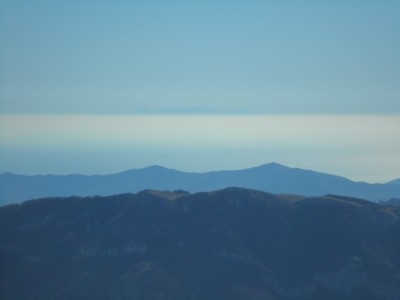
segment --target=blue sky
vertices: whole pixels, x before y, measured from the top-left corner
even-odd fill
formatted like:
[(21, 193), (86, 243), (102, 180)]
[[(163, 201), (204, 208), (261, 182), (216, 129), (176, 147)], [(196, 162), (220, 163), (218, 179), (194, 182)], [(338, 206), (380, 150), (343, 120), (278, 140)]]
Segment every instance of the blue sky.
[[(0, 0), (0, 163), (0, 172), (8, 171), (25, 174), (107, 173), (158, 164), (187, 171), (204, 171), (246, 168), (274, 161), (291, 166), (317, 170), (372, 182), (384, 182), (400, 176), (400, 1), (338, 0), (221, 1), (87, 0), (54, 1)], [(250, 112), (244, 116), (227, 113)], [(197, 112), (214, 115), (190, 115)], [(171, 116), (153, 116), (165, 112)]]
[(1, 0), (0, 53), (0, 109), (2, 113), (65, 113), (98, 114), (129, 113), (145, 110), (178, 109), (196, 107), (228, 112), (242, 110), (260, 113), (400, 113), (400, 36), (400, 1), (394, 1), (197, 1), (11, 1)]

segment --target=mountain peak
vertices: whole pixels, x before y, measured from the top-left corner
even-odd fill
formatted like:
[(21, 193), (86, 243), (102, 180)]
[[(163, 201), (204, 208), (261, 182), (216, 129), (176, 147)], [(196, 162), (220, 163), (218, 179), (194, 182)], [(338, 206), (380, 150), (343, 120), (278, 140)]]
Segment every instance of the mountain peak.
[(286, 166), (276, 162), (270, 162), (272, 163), (264, 164), (268, 166), (279, 167), (281, 167), (290, 168)]
[(152, 171), (156, 172), (165, 171), (171, 171), (174, 169), (169, 169), (165, 167), (158, 165), (151, 165), (146, 167), (135, 169), (130, 169), (120, 173), (124, 173), (138, 172), (142, 171)]
[(265, 164), (264, 164), (256, 168), (261, 168), (276, 169), (276, 170), (279, 169), (290, 169), (290, 167), (274, 162), (269, 163)]
[(159, 165), (153, 165), (143, 168), (143, 170), (169, 170), (169, 169)]

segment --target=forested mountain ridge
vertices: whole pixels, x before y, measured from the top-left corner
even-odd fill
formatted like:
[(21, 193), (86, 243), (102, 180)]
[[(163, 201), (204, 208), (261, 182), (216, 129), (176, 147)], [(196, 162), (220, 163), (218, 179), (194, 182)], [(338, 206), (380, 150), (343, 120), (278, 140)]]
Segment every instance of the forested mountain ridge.
[(191, 194), (183, 191), (167, 192), (149, 190), (134, 194), (126, 194), (104, 197), (47, 198), (0, 207), (0, 299), (111, 299), (208, 299), (274, 299), (279, 300), (300, 299), (304, 300), (335, 299), (396, 300), (400, 298), (400, 208), (381, 205), (358, 199), (331, 195), (312, 197), (277, 195), (235, 187), (211, 192)]

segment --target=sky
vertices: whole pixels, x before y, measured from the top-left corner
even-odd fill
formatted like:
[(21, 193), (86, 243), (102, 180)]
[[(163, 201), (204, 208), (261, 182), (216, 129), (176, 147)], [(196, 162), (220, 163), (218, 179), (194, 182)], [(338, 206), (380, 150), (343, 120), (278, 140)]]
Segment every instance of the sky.
[[(0, 172), (9, 171), (25, 174), (46, 173), (104, 173), (155, 164), (192, 171), (240, 168), (275, 161), (301, 167), (329, 172), (361, 180), (384, 181), (400, 176), (400, 147), (396, 141), (400, 139), (400, 2), (386, 0), (310, 1), (217, 1), (126, 1), (122, 0), (20, 1), (0, 0), (0, 156)], [(151, 122), (158, 131), (149, 135), (149, 140), (143, 144), (142, 135)], [(101, 151), (92, 137), (82, 140), (88, 127), (91, 135), (101, 138)], [(322, 123), (327, 134), (315, 134), (313, 129)], [(121, 131), (118, 142), (105, 132)], [(202, 141), (202, 159), (195, 153), (199, 146), (195, 139)], [(171, 139), (163, 140), (163, 128), (167, 128)], [(220, 146), (216, 146), (215, 127), (219, 133)], [(345, 119), (349, 130), (343, 130), (340, 123)], [(185, 148), (174, 136), (187, 140)], [(197, 127), (208, 129), (198, 136)], [(68, 127), (68, 146), (63, 138)], [(237, 145), (229, 142), (236, 133)], [(125, 132), (133, 126), (142, 130)], [(240, 124), (249, 131), (241, 130), (234, 124)], [(59, 129), (49, 134), (49, 127)], [(248, 142), (249, 150), (242, 148)], [(375, 133), (367, 139), (369, 131)], [(258, 138), (247, 140), (250, 135)], [(56, 145), (65, 145), (63, 150)]]

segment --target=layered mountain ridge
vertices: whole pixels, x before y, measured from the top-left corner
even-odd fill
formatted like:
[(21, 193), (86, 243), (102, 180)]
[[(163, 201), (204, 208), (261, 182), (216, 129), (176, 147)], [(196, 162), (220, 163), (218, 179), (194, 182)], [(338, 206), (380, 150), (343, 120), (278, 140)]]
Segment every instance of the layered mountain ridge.
[(276, 163), (271, 163), (256, 167), (242, 170), (228, 171), (218, 171), (203, 173), (197, 173), (183, 172), (158, 166), (153, 166), (141, 169), (135, 169), (115, 174), (86, 176), (82, 175), (48, 175), (26, 176), (8, 173), (0, 174), (0, 205), (36, 198), (58, 196), (81, 196), (110, 195), (124, 193), (134, 193), (146, 189), (170, 190), (181, 189), (191, 192), (209, 191), (233, 186), (260, 190), (275, 193), (299, 194), (309, 196), (314, 196), (328, 194), (335, 194), (361, 198), (373, 201), (385, 201), (392, 198), (400, 198), (400, 185), (390, 184), (371, 184), (363, 182), (355, 182), (343, 177), (307, 170), (287, 167)]

